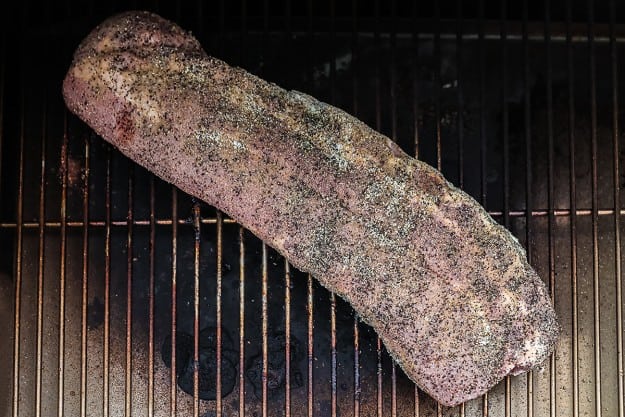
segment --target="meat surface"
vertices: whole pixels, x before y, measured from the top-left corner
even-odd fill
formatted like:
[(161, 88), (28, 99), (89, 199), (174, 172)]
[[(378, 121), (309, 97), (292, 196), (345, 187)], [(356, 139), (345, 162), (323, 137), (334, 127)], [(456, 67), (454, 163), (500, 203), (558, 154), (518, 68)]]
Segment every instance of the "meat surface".
[(395, 143), (343, 111), (296, 91), (288, 91), (207, 55), (195, 38), (172, 23), (148, 12), (127, 12), (104, 21), (79, 45), (62, 87), (67, 107), (128, 157), (184, 191), (220, 209), (285, 256), (298, 269), (312, 273), (325, 287), (347, 300), (363, 320), (376, 330), (390, 354), (417, 385), (444, 405), (454, 405), (481, 395), (508, 374), (517, 374), (538, 366), (551, 354), (560, 331), (546, 287), (528, 263), (523, 248), (509, 232), (494, 221), (475, 200), (446, 181), (438, 171), (404, 153)]

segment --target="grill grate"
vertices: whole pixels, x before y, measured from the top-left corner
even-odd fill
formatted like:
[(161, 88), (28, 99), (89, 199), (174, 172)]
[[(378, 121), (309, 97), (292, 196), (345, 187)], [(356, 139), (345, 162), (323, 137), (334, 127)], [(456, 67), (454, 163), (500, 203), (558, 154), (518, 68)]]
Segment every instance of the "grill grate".
[[(85, 32), (115, 10), (73, 7), (63, 16), (45, 6), (29, 22), (22, 18), (3, 24), (0, 73), (0, 248), (7, 256), (0, 263), (0, 317), (8, 335), (0, 345), (0, 366), (12, 370), (1, 375), (0, 412), (10, 416), (225, 415), (435, 415), (440, 416), (587, 415), (624, 417), (623, 292), (620, 217), (625, 214), (621, 194), (621, 105), (625, 18), (616, 3), (547, 2), (537, 9), (530, 2), (480, 1), (475, 11), (461, 1), (405, 5), (401, 2), (247, 2), (231, 5), (222, 0), (212, 8), (205, 4), (143, 5), (194, 30), (209, 52), (286, 87), (304, 91), (343, 108), (394, 139), (403, 149), (436, 167), (480, 201), (497, 220), (512, 230), (527, 247), (529, 259), (548, 285), (564, 330), (558, 349), (543, 371), (506, 379), (486, 395), (455, 408), (443, 408), (413, 386), (387, 355), (379, 338), (347, 306), (223, 214), (178, 192), (122, 157), (65, 110), (58, 89), (73, 50)], [(208, 327), (214, 327), (214, 401), (200, 400), (200, 373), (191, 371), (191, 396), (180, 387), (177, 373), (189, 363), (201, 363)], [(179, 330), (192, 336), (191, 347), (175, 343)], [(162, 361), (167, 343), (170, 350), (170, 369)], [(50, 64), (42, 74), (40, 60)]]

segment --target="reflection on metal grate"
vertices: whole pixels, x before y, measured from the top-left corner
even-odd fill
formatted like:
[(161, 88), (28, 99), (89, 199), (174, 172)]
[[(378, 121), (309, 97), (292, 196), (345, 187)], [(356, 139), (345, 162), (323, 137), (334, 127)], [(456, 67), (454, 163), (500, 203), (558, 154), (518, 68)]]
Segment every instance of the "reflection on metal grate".
[(343, 301), (319, 287), (312, 277), (294, 269), (276, 253), (223, 214), (176, 191), (121, 156), (65, 111), (58, 89), (73, 50), (86, 31), (115, 10), (69, 8), (71, 17), (45, 7), (29, 21), (5, 22), (0, 53), (0, 253), (14, 255), (0, 258), (0, 324), (8, 335), (0, 344), (0, 379), (0, 414), (13, 416), (224, 415), (436, 415), (440, 416), (585, 415), (624, 416), (623, 292), (620, 219), (625, 212), (620, 189), (623, 184), (619, 101), (625, 85), (622, 78), (625, 19), (616, 2), (546, 2), (538, 7), (531, 2), (480, 1), (476, 10), (461, 1), (404, 4), (398, 1), (248, 2), (239, 3), (154, 5), (145, 6), (194, 30), (209, 52), (286, 87), (302, 90), (345, 109), (394, 139), (404, 150), (441, 169), (451, 181), (467, 190), (526, 245), (530, 260), (548, 285), (564, 329), (557, 351), (542, 371), (507, 379), (481, 398), (451, 409), (441, 407), (411, 384), (386, 353), (380, 340)]

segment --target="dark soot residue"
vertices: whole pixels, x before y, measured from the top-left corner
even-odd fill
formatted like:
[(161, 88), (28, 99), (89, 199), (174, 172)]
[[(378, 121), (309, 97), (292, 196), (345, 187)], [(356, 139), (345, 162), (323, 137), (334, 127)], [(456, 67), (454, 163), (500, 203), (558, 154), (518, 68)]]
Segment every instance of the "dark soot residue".
[[(285, 369), (286, 361), (285, 354), (286, 340), (286, 336), (284, 332), (278, 332), (268, 336), (267, 347), (268, 355), (267, 386), (268, 396), (271, 397), (278, 392), (285, 385), (286, 373)], [(262, 398), (262, 375), (263, 363), (262, 352), (249, 359), (246, 368), (246, 374), (253, 386), (255, 395), (258, 399)], [(290, 340), (290, 351), (291, 363), (294, 364), (303, 358), (304, 354), (304, 350), (300, 341), (291, 333)], [(291, 370), (290, 383), (293, 388), (297, 388), (303, 386), (303, 379), (300, 371), (292, 365)]]
[[(207, 400), (215, 400), (217, 395), (216, 379), (217, 375), (217, 350), (216, 327), (207, 327), (199, 332), (198, 351), (199, 355), (197, 363), (194, 367), (194, 339), (192, 335), (182, 331), (176, 332), (176, 366), (177, 384), (186, 394), (193, 395), (193, 381), (194, 369), (198, 369), (198, 394), (200, 399)], [(238, 354), (233, 348), (233, 341), (226, 332), (222, 332), (221, 359), (221, 394), (222, 398), (228, 395), (233, 390), (237, 376), (236, 366)], [(170, 334), (164, 340), (161, 349), (162, 359), (166, 366), (170, 369), (172, 356), (171, 350), (172, 338)]]

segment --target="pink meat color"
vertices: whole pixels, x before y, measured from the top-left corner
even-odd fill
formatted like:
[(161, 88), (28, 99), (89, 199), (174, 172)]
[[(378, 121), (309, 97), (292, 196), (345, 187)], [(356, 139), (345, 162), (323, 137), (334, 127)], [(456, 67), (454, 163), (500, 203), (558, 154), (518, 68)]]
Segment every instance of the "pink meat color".
[(128, 157), (179, 188), (219, 208), (284, 255), (294, 266), (315, 276), (326, 287), (348, 301), (363, 320), (374, 328), (395, 360), (418, 386), (445, 405), (455, 405), (483, 394), (508, 374), (516, 374), (539, 366), (552, 353), (560, 329), (544, 283), (526, 261), (526, 253), (514, 237), (490, 217), (476, 201), (447, 182), (438, 171), (406, 154), (392, 142), (345, 112), (296, 91), (287, 91), (207, 55), (195, 38), (172, 23), (148, 12), (128, 12), (108, 19), (92, 31), (78, 48), (62, 87), (67, 107)]

